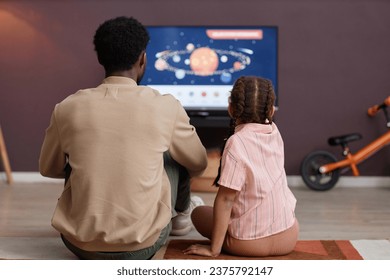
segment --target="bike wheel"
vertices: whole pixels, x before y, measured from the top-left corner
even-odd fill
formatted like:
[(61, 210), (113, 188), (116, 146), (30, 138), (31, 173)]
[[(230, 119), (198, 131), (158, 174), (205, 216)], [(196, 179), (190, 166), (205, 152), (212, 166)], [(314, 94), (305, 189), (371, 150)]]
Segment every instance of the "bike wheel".
[(330, 189), (334, 187), (338, 180), (341, 172), (337, 169), (332, 171), (328, 173), (323, 174), (319, 172), (319, 168), (324, 165), (330, 163), (337, 161), (336, 157), (332, 154), (328, 152), (324, 151), (316, 151), (307, 155), (302, 162), (301, 167), (301, 175), (303, 180), (307, 186), (311, 189), (318, 191), (325, 191)]

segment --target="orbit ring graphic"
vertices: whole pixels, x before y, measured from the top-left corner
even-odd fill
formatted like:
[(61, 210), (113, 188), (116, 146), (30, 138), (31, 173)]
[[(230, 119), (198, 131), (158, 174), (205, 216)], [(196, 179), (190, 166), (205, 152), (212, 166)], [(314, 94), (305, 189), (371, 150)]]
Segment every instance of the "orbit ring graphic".
[[(209, 49), (219, 55), (219, 57), (226, 55), (233, 57), (237, 60), (235, 63), (239, 62), (239, 67), (233, 65), (232, 67), (220, 70), (216, 70), (211, 73), (202, 76), (221, 75), (227, 73), (233, 73), (245, 69), (251, 62), (250, 57), (240, 52), (231, 50), (213, 49)], [(157, 58), (155, 62), (159, 62), (164, 64), (162, 69), (157, 69), (161, 71), (164, 70), (175, 72), (180, 71), (186, 75), (200, 75), (195, 71), (172, 66), (169, 62), (170, 59), (179, 56), (188, 55), (194, 52), (194, 50), (176, 50), (172, 51), (168, 50), (167, 51), (163, 51), (156, 54)]]

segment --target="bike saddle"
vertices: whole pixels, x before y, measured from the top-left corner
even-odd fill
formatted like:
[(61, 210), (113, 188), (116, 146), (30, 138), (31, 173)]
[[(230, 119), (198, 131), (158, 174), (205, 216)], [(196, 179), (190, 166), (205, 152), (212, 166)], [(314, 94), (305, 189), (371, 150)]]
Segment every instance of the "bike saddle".
[(339, 136), (329, 138), (328, 141), (329, 145), (336, 146), (336, 145), (340, 145), (344, 146), (345, 145), (349, 142), (358, 140), (362, 139), (362, 135), (359, 133), (354, 133), (350, 134)]

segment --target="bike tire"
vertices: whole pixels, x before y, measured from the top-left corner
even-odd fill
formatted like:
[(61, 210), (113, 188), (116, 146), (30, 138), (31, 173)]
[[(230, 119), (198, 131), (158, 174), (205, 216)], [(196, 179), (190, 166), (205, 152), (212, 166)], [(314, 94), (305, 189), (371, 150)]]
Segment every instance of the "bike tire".
[(335, 186), (339, 179), (340, 175), (340, 170), (338, 169), (332, 171), (328, 173), (323, 174), (319, 172), (319, 168), (324, 165), (329, 163), (338, 162), (337, 158), (332, 154), (326, 151), (316, 151), (307, 155), (302, 162), (300, 170), (302, 178), (306, 185), (311, 189), (317, 191), (324, 191), (329, 190)]

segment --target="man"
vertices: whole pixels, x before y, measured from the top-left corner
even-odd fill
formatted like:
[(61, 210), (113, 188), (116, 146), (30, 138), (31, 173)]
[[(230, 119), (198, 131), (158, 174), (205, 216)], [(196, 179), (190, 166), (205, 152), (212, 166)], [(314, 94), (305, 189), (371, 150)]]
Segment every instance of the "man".
[(138, 85), (144, 73), (146, 64), (146, 47), (149, 40), (149, 36), (144, 26), (134, 18), (120, 17), (105, 22), (98, 28), (94, 37), (94, 44), (99, 62), (104, 68), (106, 77), (101, 84), (95, 88), (81, 90), (70, 96), (55, 106), (44, 140), (39, 161), (41, 175), (56, 178), (65, 178), (65, 186), (52, 219), (52, 225), (59, 231), (66, 246), (81, 259), (149, 259), (166, 241), (170, 233), (177, 235), (187, 234), (191, 230), (190, 213), (194, 207), (203, 201), (190, 198), (189, 177), (202, 174), (207, 165), (206, 152), (193, 126), (189, 125), (189, 118), (180, 103), (171, 95), (163, 95), (148, 87)]

